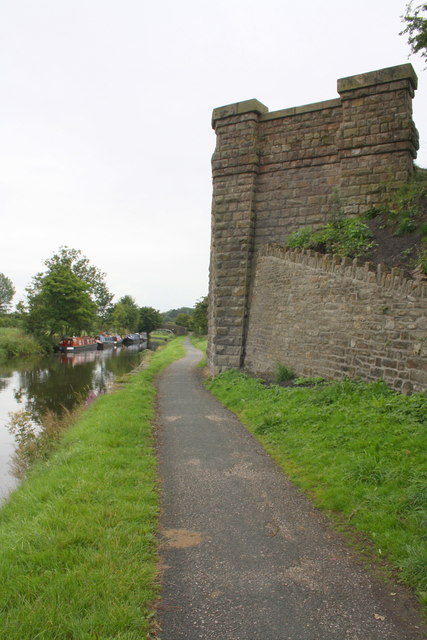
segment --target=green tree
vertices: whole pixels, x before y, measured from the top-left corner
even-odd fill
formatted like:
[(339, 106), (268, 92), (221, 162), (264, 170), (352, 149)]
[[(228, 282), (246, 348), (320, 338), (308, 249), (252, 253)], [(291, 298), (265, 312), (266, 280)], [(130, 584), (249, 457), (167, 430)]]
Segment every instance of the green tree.
[[(405, 29), (399, 34), (401, 35), (408, 34), (408, 44), (410, 45), (412, 53), (415, 54), (419, 52), (423, 58), (427, 61), (427, 4), (423, 3), (413, 8), (411, 1), (406, 7), (406, 13), (402, 18), (406, 25)], [(421, 16), (422, 12), (425, 12), (425, 17)]]
[(193, 311), (193, 309), (189, 307), (183, 307), (176, 309), (172, 309), (166, 312), (162, 313), (163, 322), (166, 323), (173, 323), (178, 315), (182, 313), (191, 315)]
[[(58, 252), (44, 262), (48, 272), (58, 265), (66, 266), (81, 280), (89, 285), (88, 291), (92, 300), (95, 304), (97, 313), (100, 318), (104, 320), (110, 310), (113, 296), (108, 289), (105, 280), (106, 274), (101, 271), (96, 267), (90, 264), (89, 259), (83, 255), (81, 251), (65, 246), (61, 246)], [(37, 293), (40, 287), (41, 280), (46, 276), (42, 273), (38, 273), (33, 279), (32, 285), (26, 290)]]
[(9, 310), (12, 299), (15, 293), (15, 289), (11, 280), (6, 276), (2, 273), (0, 273), (0, 313), (5, 313)]
[(91, 331), (96, 320), (96, 306), (89, 293), (90, 285), (79, 278), (67, 264), (56, 263), (51, 265), (47, 273), (41, 277), (37, 276), (37, 291), (33, 290), (28, 299), (28, 313), (26, 317), (26, 323), (29, 330), (33, 333), (40, 335), (44, 333), (52, 334), (80, 334), (85, 331)]
[(138, 331), (144, 331), (149, 333), (155, 329), (162, 325), (163, 321), (161, 313), (157, 310), (152, 307), (140, 307), (139, 327)]
[(208, 295), (196, 302), (193, 313), (191, 317), (192, 321), (192, 327), (195, 332), (200, 335), (206, 335), (208, 332)]
[(110, 320), (112, 327), (119, 332), (135, 332), (138, 328), (140, 316), (140, 311), (134, 299), (131, 296), (127, 295), (121, 298), (114, 307), (111, 314), (111, 320)]
[(186, 328), (190, 328), (192, 321), (192, 317), (190, 314), (186, 313), (180, 313), (176, 316), (175, 320), (175, 324)]

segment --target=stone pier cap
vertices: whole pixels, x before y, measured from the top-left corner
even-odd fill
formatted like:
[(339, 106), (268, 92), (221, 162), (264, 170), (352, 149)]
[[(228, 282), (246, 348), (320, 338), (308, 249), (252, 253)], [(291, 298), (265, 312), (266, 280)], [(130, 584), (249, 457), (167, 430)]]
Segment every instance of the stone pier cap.
[[(271, 119), (289, 116), (310, 111), (315, 111), (340, 105), (340, 98), (294, 107), (273, 112), (269, 112), (269, 108), (256, 99), (252, 99), (218, 107), (213, 110), (212, 117), (212, 127), (214, 128), (217, 121), (225, 118), (248, 113), (257, 113), (261, 120)], [(413, 91), (417, 89), (418, 79), (414, 69), (410, 63), (407, 63), (374, 71), (351, 76), (343, 78), (337, 80), (337, 90), (340, 95), (346, 92), (376, 85), (386, 84), (401, 81), (408, 80)]]

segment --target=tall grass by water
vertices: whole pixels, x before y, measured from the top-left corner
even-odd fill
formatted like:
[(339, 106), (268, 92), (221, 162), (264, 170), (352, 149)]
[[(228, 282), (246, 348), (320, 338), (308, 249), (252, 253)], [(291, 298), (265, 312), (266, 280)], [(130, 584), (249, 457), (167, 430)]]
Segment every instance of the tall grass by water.
[(261, 442), (294, 482), (309, 493), (316, 505), (328, 511), (347, 535), (361, 532), (357, 539), (369, 561), (385, 559), (398, 569), (400, 578), (414, 588), (427, 610), (427, 396), (423, 394), (404, 396), (390, 390), (381, 382), (367, 384), (359, 381), (346, 381), (318, 384), (313, 388), (269, 386), (235, 371), (227, 371), (214, 378), (207, 386), (228, 408), (232, 410)]
[(153, 355), (147, 368), (122, 378), (117, 390), (96, 400), (62, 436), (58, 450), (45, 461), (36, 464), (25, 483), (14, 493), (0, 512), (0, 637), (12, 640), (66, 640), (102, 639), (139, 640), (150, 637), (154, 601), (158, 592), (156, 576), (156, 535), (158, 512), (158, 498), (153, 431), (155, 412), (155, 376), (170, 363), (183, 355), (182, 339), (177, 339)]
[(32, 336), (27, 335), (17, 328), (12, 328), (0, 327), (0, 360), (4, 360), (12, 358), (16, 358), (26, 356), (38, 355), (42, 353), (42, 349)]

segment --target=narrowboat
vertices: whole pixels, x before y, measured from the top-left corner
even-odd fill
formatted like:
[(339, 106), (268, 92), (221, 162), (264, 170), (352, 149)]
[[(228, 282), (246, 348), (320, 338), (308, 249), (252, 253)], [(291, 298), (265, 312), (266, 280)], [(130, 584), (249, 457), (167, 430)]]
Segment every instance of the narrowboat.
[(98, 350), (102, 350), (106, 348), (113, 348), (118, 345), (117, 344), (115, 336), (114, 336), (107, 334), (99, 334), (96, 338)]
[(93, 350), (97, 349), (97, 342), (95, 338), (87, 336), (79, 337), (74, 336), (72, 337), (64, 337), (59, 343), (57, 347), (58, 351), (65, 353), (70, 352), (76, 353), (76, 352)]
[(141, 340), (141, 335), (138, 333), (131, 333), (133, 334), (128, 334), (123, 340), (123, 344), (127, 346), (135, 344), (137, 344), (142, 341)]

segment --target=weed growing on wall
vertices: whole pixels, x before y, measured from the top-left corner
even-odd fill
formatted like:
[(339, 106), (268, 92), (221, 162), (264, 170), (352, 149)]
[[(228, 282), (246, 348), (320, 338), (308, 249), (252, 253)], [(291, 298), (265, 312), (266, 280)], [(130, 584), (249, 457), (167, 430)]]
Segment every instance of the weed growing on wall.
[(291, 234), (287, 240), (287, 246), (291, 248), (299, 247), (308, 248), (325, 253), (332, 253), (344, 257), (360, 257), (368, 253), (374, 246), (373, 235), (367, 224), (358, 218), (337, 218), (337, 219), (314, 231), (309, 228), (300, 229)]

